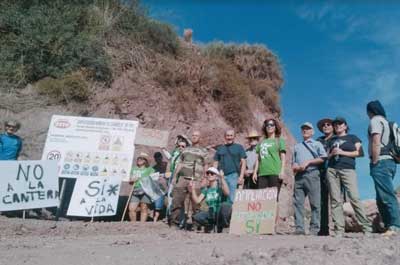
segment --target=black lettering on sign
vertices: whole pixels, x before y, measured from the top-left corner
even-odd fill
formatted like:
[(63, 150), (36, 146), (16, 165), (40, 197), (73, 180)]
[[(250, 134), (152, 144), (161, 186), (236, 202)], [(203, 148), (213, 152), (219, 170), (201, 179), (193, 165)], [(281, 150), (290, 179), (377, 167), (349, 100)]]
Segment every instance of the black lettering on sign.
[(44, 186), (42, 182), (40, 181), (39, 181), (37, 186), (39, 190), (40, 189), (44, 189)]
[(82, 198), (82, 201), (81, 199), (80, 204), (82, 204), (86, 203), (86, 202), (84, 198)]
[(91, 197), (95, 197), (99, 195), (104, 195), (104, 190), (106, 185), (107, 179), (104, 179), (102, 184), (101, 181), (96, 180), (89, 183), (88, 185), (88, 189), (85, 189), (85, 194)]
[[(22, 174), (26, 182), (27, 180), (28, 182), (31, 171), (31, 165), (27, 165), (25, 169), (23, 168), (24, 167), (20, 164), (19, 163), (17, 176), (16, 180), (20, 180)], [(41, 165), (35, 165), (33, 168), (33, 177), (37, 180), (43, 179), (44, 171)]]
[(11, 184), (9, 183), (8, 182), (7, 192), (14, 191), (14, 190)]
[(8, 195), (5, 195), (7, 196), (4, 196), (2, 200), (4, 204), (11, 204), (12, 202), (12, 201), (8, 199), (12, 196)]

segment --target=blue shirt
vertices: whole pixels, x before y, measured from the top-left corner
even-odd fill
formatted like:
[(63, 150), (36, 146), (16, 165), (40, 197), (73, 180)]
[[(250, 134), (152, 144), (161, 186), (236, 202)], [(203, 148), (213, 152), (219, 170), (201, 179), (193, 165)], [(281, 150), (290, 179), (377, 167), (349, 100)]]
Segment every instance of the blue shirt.
[[(293, 159), (292, 163), (300, 165), (305, 162), (317, 158), (321, 158), (323, 159), (327, 157), (327, 153), (326, 153), (325, 149), (321, 143), (312, 139), (309, 139), (305, 141), (305, 142), (313, 152), (315, 154), (314, 155), (304, 146), (303, 142), (299, 143), (297, 143), (294, 147), (293, 155)], [(306, 170), (308, 171), (317, 169), (320, 167), (315, 165), (310, 165)], [(313, 156), (315, 155), (316, 157)]]
[(17, 159), (22, 148), (22, 141), (20, 137), (16, 135), (10, 135), (6, 133), (2, 134), (0, 134), (0, 160), (17, 160)]
[(244, 149), (242, 145), (234, 143), (229, 145), (225, 144), (226, 145), (221, 145), (218, 147), (214, 157), (214, 160), (219, 162), (218, 165), (219, 169), (223, 170), (225, 175), (231, 174), (237, 172), (239, 175), (240, 171), (240, 165), (241, 159), (245, 159), (247, 157)]

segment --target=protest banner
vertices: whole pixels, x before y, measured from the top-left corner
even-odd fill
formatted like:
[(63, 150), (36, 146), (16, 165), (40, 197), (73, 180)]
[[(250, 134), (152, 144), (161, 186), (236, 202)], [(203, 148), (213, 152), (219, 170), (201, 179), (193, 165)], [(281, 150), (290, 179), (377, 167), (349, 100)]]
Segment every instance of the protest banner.
[(230, 227), (230, 234), (235, 234), (239, 235), (246, 234), (275, 234), (275, 222), (277, 207), (277, 188), (266, 188), (268, 189), (250, 190), (237, 190), (235, 194), (235, 200), (233, 206)]
[(57, 171), (57, 161), (0, 161), (0, 211), (22, 210), (57, 206), (59, 202), (59, 197)]
[(112, 216), (116, 214), (120, 188), (121, 184), (121, 179), (116, 177), (89, 177), (85, 178), (79, 178), (76, 183), (68, 209), (67, 215), (72, 216), (90, 217), (107, 216)]
[(148, 146), (159, 147), (167, 147), (168, 143), (169, 136), (169, 132), (168, 131), (164, 131), (152, 129), (148, 129), (139, 127), (137, 133), (135, 141), (135, 144)]
[(77, 178), (93, 176), (110, 176), (129, 179), (129, 175), (132, 163), (134, 152), (134, 145), (138, 122), (136, 121), (67, 116), (53, 115), (50, 124), (45, 146), (42, 157), (43, 160), (59, 160), (59, 169), (58, 176), (66, 178)]

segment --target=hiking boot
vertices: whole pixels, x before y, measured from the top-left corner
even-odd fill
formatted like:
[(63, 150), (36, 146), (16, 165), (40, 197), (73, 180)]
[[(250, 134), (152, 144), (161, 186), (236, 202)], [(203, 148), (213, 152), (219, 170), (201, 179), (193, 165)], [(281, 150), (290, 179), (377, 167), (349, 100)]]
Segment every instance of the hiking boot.
[(342, 231), (336, 231), (330, 236), (337, 238), (343, 238), (344, 236), (344, 232)]

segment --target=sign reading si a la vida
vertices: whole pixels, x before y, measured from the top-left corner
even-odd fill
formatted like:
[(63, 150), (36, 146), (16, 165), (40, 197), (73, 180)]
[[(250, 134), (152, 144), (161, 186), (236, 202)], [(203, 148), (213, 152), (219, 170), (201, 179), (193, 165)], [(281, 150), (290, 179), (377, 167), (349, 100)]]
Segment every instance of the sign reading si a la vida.
[(235, 194), (235, 200), (233, 205), (232, 216), (230, 226), (230, 233), (239, 235), (244, 234), (275, 234), (275, 222), (277, 207), (277, 188), (266, 188), (268, 189), (250, 190), (237, 190)]
[(91, 177), (100, 177), (111, 176), (119, 178), (129, 178), (134, 152), (134, 144), (138, 123), (137, 121), (81, 117), (53, 115), (50, 124), (45, 146), (42, 157), (43, 160), (55, 160), (59, 161), (59, 177), (72, 178)]
[(24, 210), (29, 209), (51, 207), (57, 206), (59, 202), (58, 180), (57, 173), (57, 161), (0, 161), (0, 211)]
[(90, 217), (107, 216), (112, 216), (116, 214), (121, 182), (121, 178), (111, 177), (89, 177), (87, 178), (81, 178), (77, 180), (69, 206), (67, 215), (72, 216)]

